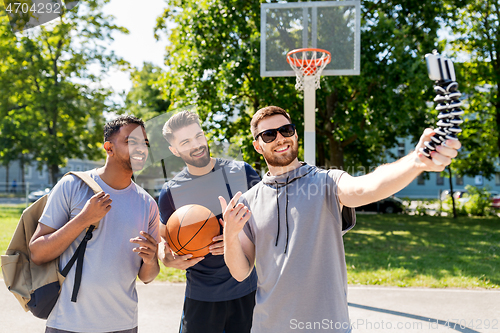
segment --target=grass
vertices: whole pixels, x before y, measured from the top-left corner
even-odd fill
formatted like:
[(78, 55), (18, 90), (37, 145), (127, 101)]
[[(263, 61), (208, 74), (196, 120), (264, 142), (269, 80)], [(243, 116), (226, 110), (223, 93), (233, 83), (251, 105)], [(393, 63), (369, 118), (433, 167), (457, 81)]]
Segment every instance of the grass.
[(0, 193), (0, 198), (24, 198), (25, 196), (25, 194), (20, 192), (18, 193), (8, 193), (2, 192), (4, 193)]
[(409, 287), (500, 288), (500, 268), (498, 264), (500, 257), (500, 218), (472, 218), (462, 217), (457, 219), (442, 217), (395, 215), (358, 215), (357, 226), (344, 236), (349, 284), (394, 286)]
[(4, 255), (8, 245), (14, 232), (25, 205), (0, 205), (0, 253)]
[[(456, 220), (446, 217), (393, 215), (358, 215), (356, 227), (344, 236), (349, 284), (397, 286), (405, 287), (464, 288), (500, 288), (500, 246), (500, 218), (471, 218), (461, 217)], [(0, 205), (0, 253), (4, 254), (24, 206), (20, 205), (14, 206)], [(184, 271), (161, 266), (161, 271), (157, 281), (181, 282), (185, 281)]]

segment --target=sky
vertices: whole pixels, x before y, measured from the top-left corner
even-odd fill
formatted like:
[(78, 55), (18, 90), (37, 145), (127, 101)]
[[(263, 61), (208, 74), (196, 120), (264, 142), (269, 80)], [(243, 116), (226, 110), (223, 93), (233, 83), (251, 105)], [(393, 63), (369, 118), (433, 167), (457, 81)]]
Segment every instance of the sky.
[[(131, 32), (127, 35), (119, 33), (115, 34), (115, 41), (110, 45), (110, 49), (114, 50), (116, 54), (127, 60), (132, 66), (141, 67), (144, 61), (151, 62), (159, 66), (163, 66), (163, 59), (165, 52), (165, 47), (167, 42), (166, 37), (157, 42), (153, 35), (156, 22), (156, 18), (162, 14), (166, 4), (164, 0), (147, 0), (147, 6), (143, 5), (138, 5), (139, 1), (125, 0), (112, 0), (104, 8), (104, 13), (115, 16), (114, 24), (125, 27)], [(127, 91), (131, 89), (131, 82), (128, 73), (112, 70), (103, 82), (103, 85), (112, 87), (116, 92)]]

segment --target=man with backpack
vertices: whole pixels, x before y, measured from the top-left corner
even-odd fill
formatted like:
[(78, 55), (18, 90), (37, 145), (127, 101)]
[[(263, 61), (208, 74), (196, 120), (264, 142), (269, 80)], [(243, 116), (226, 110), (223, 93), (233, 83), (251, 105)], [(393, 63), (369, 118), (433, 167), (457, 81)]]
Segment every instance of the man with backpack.
[(136, 276), (145, 283), (151, 282), (159, 272), (157, 253), (159, 213), (156, 203), (148, 193), (131, 180), (134, 171), (142, 170), (148, 155), (148, 144), (143, 121), (133, 116), (121, 116), (104, 126), (104, 146), (107, 156), (105, 166), (86, 172), (104, 190), (96, 194), (78, 177), (70, 175), (63, 177), (52, 190), (37, 228), (30, 242), (31, 258), (35, 264), (41, 264), (60, 257), (60, 267), (64, 267), (73, 255), (91, 225), (99, 223), (87, 245), (78, 296), (72, 295), (74, 288), (75, 268), (71, 269), (61, 287), (61, 293), (47, 320), (46, 333), (77, 332), (111, 332), (130, 333), (137, 332), (138, 318)]

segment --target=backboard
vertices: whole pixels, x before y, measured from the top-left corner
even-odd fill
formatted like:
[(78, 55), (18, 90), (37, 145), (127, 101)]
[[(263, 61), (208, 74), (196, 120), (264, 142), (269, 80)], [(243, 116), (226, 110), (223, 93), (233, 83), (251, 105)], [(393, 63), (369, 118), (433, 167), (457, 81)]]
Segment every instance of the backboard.
[(351, 75), (360, 75), (360, 19), (361, 13), (359, 0), (349, 1), (316, 1), (285, 3), (261, 3), (261, 76), (266, 77), (289, 76), (295, 76), (295, 72), (290, 67), (286, 60), (286, 54), (294, 49), (307, 48), (319, 48), (331, 52), (332, 60), (323, 71), (322, 76)]

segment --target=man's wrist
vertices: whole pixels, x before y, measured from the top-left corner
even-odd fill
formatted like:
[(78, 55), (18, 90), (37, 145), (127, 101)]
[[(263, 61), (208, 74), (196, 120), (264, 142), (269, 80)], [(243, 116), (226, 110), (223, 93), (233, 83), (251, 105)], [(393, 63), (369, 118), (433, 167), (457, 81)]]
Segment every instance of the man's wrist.
[(149, 266), (158, 265), (158, 257), (155, 253), (155, 255), (151, 260), (147, 261), (143, 260), (143, 262), (144, 264)]
[(418, 148), (417, 148), (405, 157), (403, 158), (407, 159), (408, 162), (412, 164), (412, 168), (416, 170), (420, 173), (424, 171), (425, 171), (425, 164), (420, 160)]
[(236, 246), (240, 246), (240, 242), (238, 234), (237, 234), (234, 236), (225, 237), (228, 235), (224, 235), (224, 243), (225, 247), (230, 248)]

